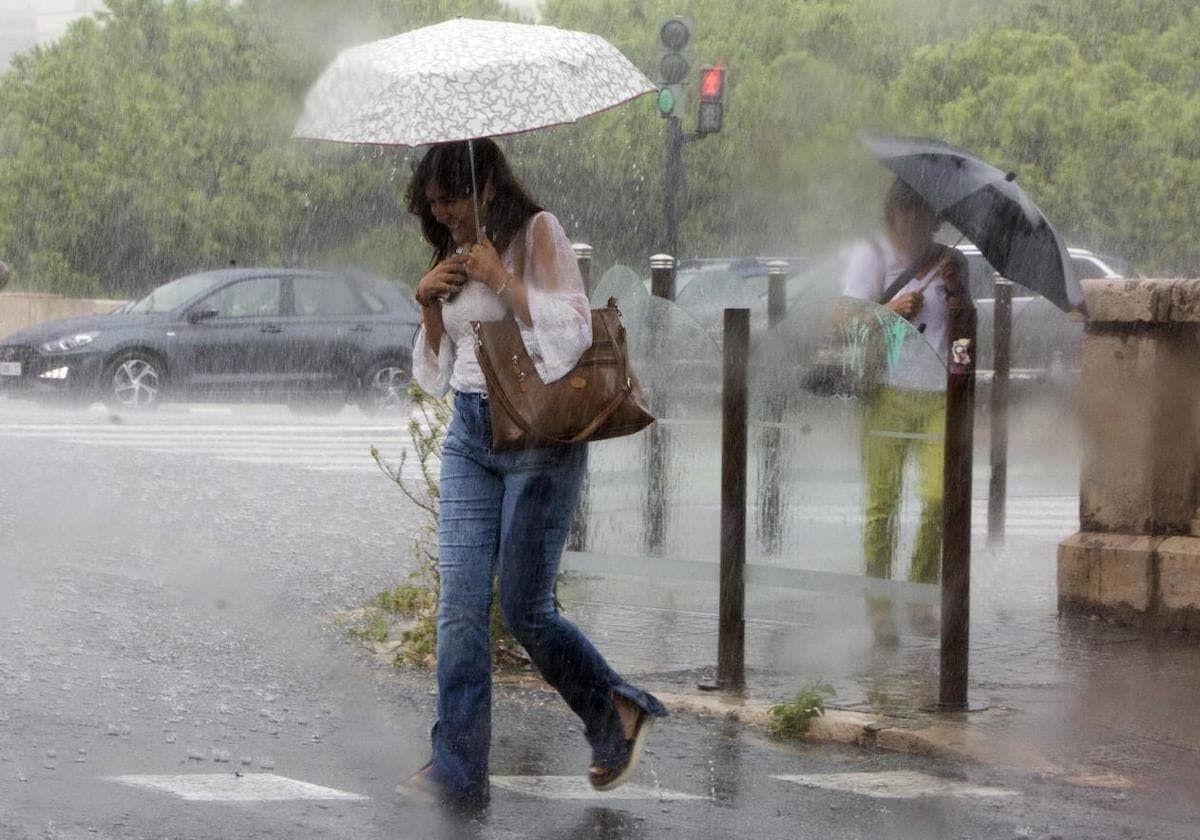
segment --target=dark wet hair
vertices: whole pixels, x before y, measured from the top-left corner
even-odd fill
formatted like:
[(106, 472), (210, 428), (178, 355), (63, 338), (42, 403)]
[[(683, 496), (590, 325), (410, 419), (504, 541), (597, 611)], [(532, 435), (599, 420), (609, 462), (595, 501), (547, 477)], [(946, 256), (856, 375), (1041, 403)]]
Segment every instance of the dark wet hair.
[(890, 226), (897, 211), (904, 210), (921, 210), (932, 216), (937, 216), (933, 209), (924, 198), (905, 182), (897, 178), (893, 183), (888, 192), (885, 200), (884, 209), (885, 222)]
[(408, 211), (419, 218), (424, 237), (434, 248), (433, 263), (439, 262), (455, 250), (450, 231), (434, 217), (426, 193), (428, 187), (435, 183), (454, 198), (471, 197), (472, 183), (469, 142), (474, 144), (476, 184), (481, 190), (490, 181), (496, 193), (481, 221), (487, 226), (487, 235), (501, 254), (505, 251), (524, 226), (528, 219), (543, 209), (529, 195), (513, 174), (500, 148), (493, 140), (485, 138), (472, 141), (449, 142), (432, 146), (416, 166), (406, 194)]

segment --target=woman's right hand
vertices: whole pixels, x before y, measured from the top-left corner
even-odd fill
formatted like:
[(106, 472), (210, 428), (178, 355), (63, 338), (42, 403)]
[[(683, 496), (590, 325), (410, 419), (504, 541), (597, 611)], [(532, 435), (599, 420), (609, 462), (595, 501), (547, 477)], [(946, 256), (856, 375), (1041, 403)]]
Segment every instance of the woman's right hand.
[(452, 299), (461, 289), (467, 278), (465, 255), (452, 255), (436, 265), (418, 283), (415, 295), (419, 304), (425, 307), (431, 306), (435, 301)]
[(918, 291), (898, 296), (884, 306), (906, 320), (912, 320), (923, 306), (923, 293)]

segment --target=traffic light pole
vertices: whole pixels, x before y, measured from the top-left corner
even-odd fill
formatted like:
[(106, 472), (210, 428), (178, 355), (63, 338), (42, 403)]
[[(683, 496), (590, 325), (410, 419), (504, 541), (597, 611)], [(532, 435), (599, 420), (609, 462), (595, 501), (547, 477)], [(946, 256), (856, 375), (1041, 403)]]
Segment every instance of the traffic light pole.
[(666, 223), (663, 247), (663, 252), (675, 256), (678, 260), (678, 233), (679, 215), (684, 187), (684, 173), (682, 152), (686, 139), (681, 120), (678, 116), (667, 117), (666, 143), (664, 173), (664, 206)]

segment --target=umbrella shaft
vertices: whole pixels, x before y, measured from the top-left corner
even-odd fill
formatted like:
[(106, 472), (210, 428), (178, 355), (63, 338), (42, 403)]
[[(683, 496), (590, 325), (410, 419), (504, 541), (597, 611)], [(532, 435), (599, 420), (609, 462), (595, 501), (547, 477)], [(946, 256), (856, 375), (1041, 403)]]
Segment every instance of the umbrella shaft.
[(483, 237), (478, 194), (479, 193), (474, 152), (474, 140), (468, 140), (468, 152), (471, 172), (472, 186), (472, 196), (476, 234), (476, 241), (481, 242)]

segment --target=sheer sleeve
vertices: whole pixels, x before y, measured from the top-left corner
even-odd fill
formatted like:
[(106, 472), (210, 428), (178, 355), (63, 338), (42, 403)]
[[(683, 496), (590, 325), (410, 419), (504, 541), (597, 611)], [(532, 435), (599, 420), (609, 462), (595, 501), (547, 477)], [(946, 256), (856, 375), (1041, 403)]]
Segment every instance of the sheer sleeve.
[(525, 259), (523, 280), (527, 288), (531, 325), (519, 322), (524, 342), (544, 382), (552, 382), (562, 378), (573, 368), (592, 341), (590, 308), (581, 274), (570, 242), (559, 222), (551, 213), (542, 212), (532, 218), (525, 233)]
[(413, 363), (413, 377), (422, 389), (433, 396), (441, 397), (449, 390), (451, 376), (454, 367), (455, 347), (448, 334), (443, 333), (438, 353), (434, 353), (427, 340), (425, 328), (423, 324), (418, 330), (412, 355)]
[(882, 283), (883, 272), (879, 255), (876, 248), (868, 241), (864, 240), (855, 244), (850, 250), (845, 261), (845, 266), (841, 281), (842, 293), (847, 296), (877, 303), (884, 290)]

